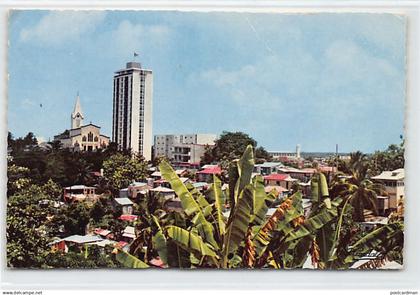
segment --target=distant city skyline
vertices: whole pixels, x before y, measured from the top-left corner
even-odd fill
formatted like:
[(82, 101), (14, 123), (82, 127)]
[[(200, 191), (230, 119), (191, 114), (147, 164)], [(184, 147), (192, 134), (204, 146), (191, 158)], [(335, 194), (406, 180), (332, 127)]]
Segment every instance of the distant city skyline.
[(406, 21), (403, 17), (389, 14), (267, 14), (233, 13), (99, 11), (93, 12), (15, 11), (10, 14), (8, 63), (9, 75), (8, 128), (16, 138), (30, 132), (46, 141), (69, 127), (69, 120), (78, 91), (86, 124), (91, 122), (101, 126), (101, 133), (112, 136), (113, 80), (114, 72), (125, 67), (126, 62), (132, 61), (134, 51), (140, 55), (135, 60), (154, 72), (153, 103), (153, 134), (211, 133), (218, 134), (225, 130), (246, 132), (268, 150), (294, 151), (296, 144), (301, 144), (302, 152), (320, 152), (335, 151), (335, 145), (339, 143), (340, 153), (360, 150), (367, 153), (386, 148), (390, 144), (400, 142), (400, 135), (404, 134)]

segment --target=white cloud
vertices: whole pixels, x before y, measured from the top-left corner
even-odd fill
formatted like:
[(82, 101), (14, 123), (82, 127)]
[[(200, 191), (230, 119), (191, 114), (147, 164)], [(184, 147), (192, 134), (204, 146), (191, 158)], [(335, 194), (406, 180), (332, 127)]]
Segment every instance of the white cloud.
[(127, 20), (124, 20), (119, 23), (118, 27), (114, 30), (102, 35), (99, 42), (109, 44), (110, 39), (113, 45), (104, 47), (113, 52), (112, 54), (124, 55), (131, 54), (135, 51), (139, 53), (141, 58), (145, 54), (144, 50), (167, 50), (165, 45), (170, 36), (170, 28), (164, 25), (146, 25), (133, 23)]
[[(326, 98), (329, 97), (337, 103), (345, 104), (350, 101), (354, 105), (356, 104), (363, 105), (370, 101), (379, 104), (387, 103), (387, 98), (392, 97), (400, 100), (403, 93), (400, 76), (402, 73), (397, 70), (389, 60), (375, 56), (373, 52), (368, 52), (352, 41), (346, 40), (337, 40), (328, 47), (325, 52), (323, 64), (323, 69), (320, 75), (320, 82), (317, 88), (317, 94), (322, 95)], [(342, 97), (347, 97), (347, 99), (342, 99), (337, 101), (337, 96)], [(354, 96), (354, 99), (348, 99), (349, 96)]]
[(227, 70), (219, 67), (190, 76), (190, 83), (205, 84), (213, 85), (213, 95), (222, 95), (233, 102), (239, 107), (244, 108), (251, 107), (268, 115), (275, 119), (281, 112), (281, 116), (289, 116), (288, 110), (294, 110), (296, 116), (305, 116), (305, 112), (310, 110), (322, 114), (327, 113), (333, 117), (367, 114), (366, 105), (376, 105), (383, 108), (389, 105), (390, 100), (401, 101), (403, 92), (399, 71), (388, 60), (379, 57), (350, 40), (337, 40), (330, 44), (318, 58), (314, 58), (309, 52), (299, 49), (287, 56), (281, 56), (273, 55), (258, 59), (237, 69)]
[(32, 27), (22, 29), (20, 33), (20, 41), (27, 42), (33, 41), (41, 45), (43, 44), (50, 45), (59, 45), (62, 43), (77, 40), (83, 35), (94, 31), (97, 26), (105, 19), (106, 12), (102, 11), (53, 11), (44, 16), (37, 24)]

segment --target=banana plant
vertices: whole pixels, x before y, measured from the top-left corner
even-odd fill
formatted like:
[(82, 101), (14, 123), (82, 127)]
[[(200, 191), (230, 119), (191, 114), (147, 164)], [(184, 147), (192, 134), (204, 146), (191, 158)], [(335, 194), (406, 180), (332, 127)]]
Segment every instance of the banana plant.
[[(150, 253), (156, 253), (168, 267), (197, 268), (201, 267), (216, 268), (271, 268), (284, 269), (301, 267), (309, 255), (317, 268), (346, 268), (372, 247), (386, 247), (395, 249), (394, 244), (384, 245), (384, 239), (399, 239), (401, 231), (399, 225), (391, 225), (370, 234), (353, 244), (345, 243), (341, 228), (351, 206), (340, 197), (330, 200), (326, 177), (320, 172), (314, 175), (311, 182), (312, 192), (312, 210), (306, 218), (302, 206), (302, 195), (299, 191), (281, 200), (271, 217), (267, 217), (268, 209), (272, 207), (278, 195), (276, 191), (266, 193), (264, 187), (264, 179), (260, 176), (251, 177), (254, 164), (254, 152), (252, 146), (248, 146), (240, 159), (232, 162), (229, 168), (228, 190), (222, 191), (222, 181), (215, 175), (209, 189), (203, 194), (192, 186), (182, 182), (168, 163), (164, 161), (158, 165), (163, 178), (167, 180), (181, 201), (183, 212), (172, 212), (172, 217), (164, 221), (155, 216), (151, 218), (154, 224), (150, 226), (152, 238), (149, 247), (154, 247)], [(120, 260), (131, 266), (144, 267), (146, 263), (140, 260), (133, 264), (132, 257), (120, 254)], [(229, 204), (230, 213), (226, 216), (226, 203)]]

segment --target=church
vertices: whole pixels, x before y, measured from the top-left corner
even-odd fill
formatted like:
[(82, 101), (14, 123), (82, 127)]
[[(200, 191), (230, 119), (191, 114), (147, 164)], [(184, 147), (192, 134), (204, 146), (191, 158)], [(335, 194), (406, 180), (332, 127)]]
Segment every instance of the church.
[(91, 123), (83, 125), (84, 116), (82, 111), (79, 94), (77, 95), (75, 104), (73, 112), (71, 114), (71, 129), (65, 131), (61, 134), (54, 136), (54, 141), (59, 141), (63, 148), (68, 148), (74, 151), (94, 151), (98, 149), (103, 149), (109, 145), (110, 137), (100, 134), (100, 127)]

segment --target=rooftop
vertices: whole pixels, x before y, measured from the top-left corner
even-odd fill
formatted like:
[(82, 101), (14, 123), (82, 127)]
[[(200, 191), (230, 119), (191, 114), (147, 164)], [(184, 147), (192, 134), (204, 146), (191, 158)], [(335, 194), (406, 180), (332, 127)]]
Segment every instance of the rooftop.
[(269, 174), (271, 175), (264, 176), (264, 180), (282, 181), (289, 181), (294, 180), (289, 176), (291, 175), (285, 174)]
[(172, 193), (175, 191), (173, 190), (172, 189), (160, 186), (157, 187), (150, 190), (150, 191), (157, 192), (168, 193)]
[(131, 205), (134, 203), (128, 198), (115, 198), (114, 200), (120, 205)]
[(256, 164), (255, 167), (268, 168), (272, 168), (280, 166), (285, 166), (280, 162), (267, 162), (260, 164)]
[(82, 244), (96, 242), (104, 240), (100, 237), (95, 235), (87, 235), (83, 236), (79, 235), (73, 235), (62, 239), (59, 241), (72, 242)]
[(405, 175), (404, 168), (400, 168), (392, 171), (384, 171), (380, 174), (376, 176), (372, 177), (372, 179), (379, 180), (403, 180)]
[(197, 172), (199, 174), (221, 174), (221, 172), (222, 172), (220, 167), (218, 166), (212, 166), (214, 167), (209, 167)]
[(65, 187), (66, 190), (73, 190), (88, 189), (93, 189), (96, 187), (91, 187), (83, 185), (72, 185), (74, 186)]

